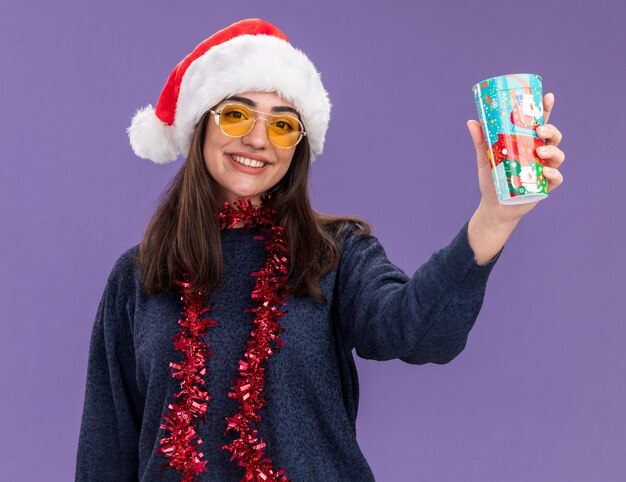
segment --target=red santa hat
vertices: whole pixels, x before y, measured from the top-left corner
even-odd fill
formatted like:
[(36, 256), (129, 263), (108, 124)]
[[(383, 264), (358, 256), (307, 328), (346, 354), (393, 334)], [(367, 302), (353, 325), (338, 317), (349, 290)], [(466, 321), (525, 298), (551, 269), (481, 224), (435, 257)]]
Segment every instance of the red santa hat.
[(205, 112), (229, 96), (246, 92), (274, 92), (292, 103), (300, 114), (312, 152), (312, 160), (322, 152), (330, 115), (331, 104), (318, 72), (313, 64), (305, 54), (291, 45), (284, 34), (275, 26), (260, 19), (247, 19), (236, 23), (216, 33), (201, 43), (174, 68), (161, 93), (155, 109), (150, 105), (138, 110), (127, 130), (132, 148), (136, 155), (162, 164), (175, 160), (180, 155), (187, 156), (194, 128)]

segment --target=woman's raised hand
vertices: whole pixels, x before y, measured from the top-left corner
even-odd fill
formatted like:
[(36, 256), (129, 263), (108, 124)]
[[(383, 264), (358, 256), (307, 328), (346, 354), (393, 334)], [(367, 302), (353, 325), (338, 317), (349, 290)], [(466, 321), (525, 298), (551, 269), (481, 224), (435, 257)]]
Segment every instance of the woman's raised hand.
[[(491, 219), (495, 222), (514, 225), (537, 205), (538, 201), (526, 204), (512, 205), (503, 205), (499, 203), (492, 178), (490, 162), (487, 155), (488, 147), (486, 143), (480, 123), (475, 120), (469, 120), (467, 125), (476, 150), (479, 184), (482, 196), (480, 209), (487, 210)], [(563, 177), (558, 169), (566, 158), (563, 151), (557, 147), (562, 139), (562, 133), (553, 125), (547, 124), (554, 106), (554, 95), (550, 93), (545, 95), (543, 99), (544, 115), (544, 126), (537, 128), (537, 136), (545, 141), (546, 146), (537, 149), (537, 156), (546, 161), (543, 171), (544, 176), (548, 182), (548, 192), (552, 193), (563, 181)]]
[[(469, 120), (467, 125), (476, 150), (479, 184), (482, 197), (478, 208), (470, 220), (468, 227), (468, 240), (474, 252), (477, 263), (482, 265), (488, 263), (501, 249), (521, 218), (535, 207), (539, 201), (525, 204), (511, 205), (503, 205), (499, 203), (492, 178), (490, 162), (487, 153), (487, 146), (480, 123), (474, 120)], [(543, 99), (544, 113), (544, 126), (537, 129), (537, 136), (545, 141), (545, 147), (537, 148), (537, 156), (546, 161), (546, 165), (543, 170), (544, 176), (548, 182), (548, 192), (551, 193), (563, 183), (563, 177), (559, 169), (565, 158), (564, 152), (557, 147), (562, 139), (562, 133), (553, 125), (547, 123), (554, 106), (554, 95), (550, 93), (545, 95)]]

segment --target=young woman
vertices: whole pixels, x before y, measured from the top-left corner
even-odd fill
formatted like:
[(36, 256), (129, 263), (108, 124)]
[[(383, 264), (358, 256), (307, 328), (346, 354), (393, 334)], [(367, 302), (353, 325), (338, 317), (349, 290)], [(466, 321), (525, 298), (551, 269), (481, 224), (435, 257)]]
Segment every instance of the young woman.
[[(479, 124), (467, 124), (476, 146), (482, 198), (479, 208), (448, 246), (436, 252), (411, 278), (391, 263), (365, 220), (317, 214), (309, 205), (308, 182), (310, 165), (323, 147), (331, 106), (316, 69), (303, 53), (293, 48), (279, 29), (257, 18), (236, 23), (205, 40), (174, 69), (162, 92), (155, 110), (150, 105), (136, 114), (129, 129), (130, 143), (137, 155), (164, 163), (184, 154), (185, 162), (167, 190), (140, 243), (119, 257), (108, 280), (93, 328), (76, 476), (79, 481), (237, 481), (365, 481), (375, 479), (357, 444), (355, 429), (358, 401), (358, 379), (351, 350), (364, 358), (382, 360), (397, 358), (411, 364), (447, 363), (461, 352), (481, 306), (488, 277), (509, 234), (532, 205), (500, 206), (496, 199)], [(546, 162), (556, 168), (563, 161), (558, 130), (548, 125)], [(549, 177), (552, 190), (563, 181), (557, 170)], [(547, 97), (544, 110), (548, 116), (554, 99)]]

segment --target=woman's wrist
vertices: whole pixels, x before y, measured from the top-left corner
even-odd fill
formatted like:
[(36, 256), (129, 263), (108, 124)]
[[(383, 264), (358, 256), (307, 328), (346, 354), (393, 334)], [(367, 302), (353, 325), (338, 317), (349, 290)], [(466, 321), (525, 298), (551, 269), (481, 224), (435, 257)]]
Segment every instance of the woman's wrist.
[(468, 241), (473, 251), (476, 262), (480, 265), (487, 265), (501, 250), (520, 220), (501, 220), (489, 209), (481, 202), (468, 224)]

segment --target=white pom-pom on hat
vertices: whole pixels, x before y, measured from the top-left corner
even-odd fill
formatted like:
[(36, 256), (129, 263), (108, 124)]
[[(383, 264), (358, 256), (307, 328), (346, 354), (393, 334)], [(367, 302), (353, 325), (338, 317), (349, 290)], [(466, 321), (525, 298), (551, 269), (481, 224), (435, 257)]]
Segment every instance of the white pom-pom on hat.
[(138, 156), (161, 164), (175, 160), (179, 154), (187, 156), (195, 126), (205, 112), (229, 96), (246, 92), (274, 92), (292, 103), (301, 116), (311, 149), (311, 162), (322, 152), (330, 116), (331, 105), (319, 73), (313, 64), (303, 52), (291, 46), (286, 37), (276, 26), (259, 19), (247, 19), (236, 23), (218, 32), (202, 42), (174, 68), (164, 86), (155, 109), (150, 105), (138, 111), (127, 130), (132, 148)]
[(151, 104), (137, 111), (132, 120), (131, 125), (127, 130), (131, 146), (136, 155), (142, 158), (151, 160), (157, 163), (162, 164), (174, 161), (178, 155), (178, 151), (174, 137), (173, 127), (166, 124), (157, 117), (154, 109)]

